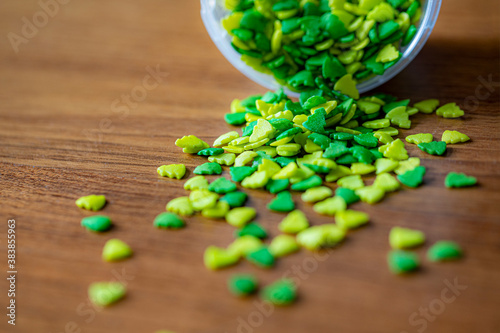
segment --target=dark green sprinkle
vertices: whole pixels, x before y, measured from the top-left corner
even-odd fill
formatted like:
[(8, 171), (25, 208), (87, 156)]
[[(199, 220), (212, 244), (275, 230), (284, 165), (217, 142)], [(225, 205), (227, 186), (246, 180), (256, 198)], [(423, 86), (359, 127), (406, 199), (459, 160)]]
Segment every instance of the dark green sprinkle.
[(282, 21), (282, 30), (283, 34), (288, 34), (296, 30), (300, 27), (301, 22), (301, 18), (291, 18)]
[(446, 151), (446, 142), (442, 141), (433, 141), (428, 143), (426, 142), (421, 143), (417, 145), (418, 148), (427, 153), (433, 155), (439, 155), (439, 156), (443, 155)]
[(298, 127), (294, 127), (292, 128), (287, 130), (283, 132), (275, 138), (277, 139), (275, 140), (280, 140), (284, 138), (289, 137), (302, 132), (302, 129)]
[(262, 268), (269, 268), (275, 265), (275, 259), (274, 257), (270, 252), (267, 247), (263, 247), (259, 249), (250, 253), (246, 256), (246, 259), (250, 262)]
[(266, 231), (262, 226), (255, 222), (253, 222), (248, 224), (241, 229), (236, 231), (235, 234), (236, 237), (240, 237), (248, 235), (253, 236), (260, 239), (264, 239), (268, 237), (268, 235)]
[(275, 305), (283, 306), (292, 303), (296, 298), (296, 287), (291, 279), (283, 279), (277, 281), (270, 285), (264, 288), (261, 294), (261, 298)]
[(244, 205), (248, 197), (246, 193), (238, 191), (234, 191), (226, 194), (218, 201), (224, 201), (228, 203), (231, 208), (240, 207)]
[(225, 114), (224, 118), (225, 120), (228, 124), (236, 126), (244, 124), (246, 122), (245, 118), (245, 114), (247, 113), (241, 112), (239, 113), (229, 113)]
[(240, 182), (244, 179), (252, 174), (256, 171), (256, 168), (248, 166), (242, 166), (240, 167), (230, 167), (230, 171), (231, 179), (236, 182)]
[(352, 204), (359, 201), (360, 197), (352, 190), (347, 188), (339, 187), (338, 187), (335, 192), (336, 196), (339, 196), (343, 198), (347, 205)]
[(420, 3), (417, 1), (413, 1), (415, 2), (411, 3), (406, 12), (410, 17), (411, 18), (415, 15), (417, 10), (420, 6)]
[(243, 41), (248, 41), (252, 39), (254, 35), (254, 34), (251, 30), (238, 28), (239, 29), (233, 29), (231, 32), (237, 37)]
[(323, 108), (316, 110), (316, 112), (308, 117), (307, 119), (302, 125), (309, 130), (316, 133), (320, 133), (321, 134), (325, 132), (324, 127), (326, 125), (325, 118), (326, 114), (325, 110)]
[(338, 142), (332, 142), (329, 146), (325, 151), (322, 156), (324, 158), (334, 159), (339, 157), (349, 152), (349, 149), (344, 145)]
[(461, 247), (457, 243), (450, 241), (438, 241), (428, 250), (427, 255), (428, 259), (435, 262), (439, 261), (454, 260), (462, 257), (463, 253)]
[(339, 78), (347, 74), (347, 72), (343, 64), (335, 57), (329, 57), (324, 61), (322, 69), (322, 73), (324, 77), (333, 80)]
[(272, 8), (273, 11), (281, 11), (295, 9), (299, 7), (299, 3), (295, 1), (291, 1), (289, 0), (287, 1), (281, 1), (273, 5)]
[(359, 162), (367, 164), (372, 164), (373, 162), (376, 158), (375, 157), (370, 150), (367, 149), (362, 146), (355, 146), (350, 148), (353, 157)]
[(375, 149), (370, 149), (370, 151), (375, 158), (376, 159), (383, 158), (383, 154), (380, 152), (379, 152), (377, 148), (373, 148)]
[(306, 191), (307, 189), (319, 186), (322, 184), (322, 179), (318, 175), (314, 175), (310, 177), (297, 183), (292, 185), (291, 189), (295, 191)]
[(406, 2), (406, 0), (387, 0), (387, 1), (392, 7), (396, 9), (400, 7), (402, 4)]
[(262, 98), (262, 96), (260, 95), (253, 95), (241, 100), (240, 105), (244, 107), (255, 107), (256, 103), (256, 101)]
[(222, 172), (222, 167), (217, 163), (213, 163), (210, 162), (197, 166), (193, 172), (194, 174), (205, 175), (213, 175), (215, 174), (220, 175)]
[(163, 228), (178, 229), (185, 227), (185, 223), (177, 214), (166, 212), (162, 212), (164, 213), (161, 213), (155, 218), (153, 223), (155, 227), (159, 228)]
[(371, 133), (363, 133), (365, 134), (361, 134), (354, 136), (354, 141), (363, 146), (371, 148), (377, 147), (378, 143), (378, 139)]
[(410, 25), (410, 26), (404, 36), (401, 45), (404, 46), (408, 45), (410, 43), (417, 32), (418, 30), (415, 25)]
[(334, 161), (338, 164), (344, 165), (348, 165), (359, 162), (358, 161), (357, 158), (356, 158), (351, 154), (345, 154), (343, 155)]
[(81, 225), (87, 229), (93, 231), (97, 232), (101, 232), (106, 231), (110, 229), (112, 224), (110, 218), (106, 216), (98, 215), (94, 215), (96, 216), (91, 216), (83, 218), (81, 221)]
[(245, 11), (243, 16), (240, 21), (240, 26), (243, 28), (249, 29), (258, 32), (264, 32), (266, 25), (267, 21), (268, 22), (266, 18), (256, 10), (249, 10)]
[(257, 125), (257, 121), (254, 121), (250, 123), (245, 127), (243, 128), (242, 133), (243, 136), (250, 136), (253, 132), (254, 127)]
[(336, 140), (346, 141), (351, 140), (354, 138), (354, 135), (350, 133), (338, 132), (336, 133), (334, 133), (331, 137)]
[(220, 148), (206, 148), (208, 149), (204, 149), (198, 152), (197, 155), (202, 156), (212, 156), (219, 155), (224, 153), (224, 149)]
[(389, 268), (392, 272), (396, 274), (400, 274), (408, 272), (415, 270), (419, 267), (419, 263), (417, 255), (411, 252), (398, 250), (394, 250), (388, 253), (387, 259)]
[(208, 189), (209, 191), (214, 192), (220, 194), (224, 194), (235, 191), (237, 188), (236, 184), (227, 179), (223, 177), (220, 177), (212, 182), (209, 186)]
[(399, 25), (396, 21), (392, 20), (390, 20), (380, 24), (378, 27), (378, 37), (383, 40), (387, 38), (397, 31), (399, 30)]
[(371, 72), (375, 74), (380, 75), (384, 74), (385, 70), (383, 63), (377, 62), (376, 59), (376, 55), (374, 55), (363, 62), (363, 63), (367, 69), (371, 70)]
[(325, 29), (326, 31), (332, 39), (336, 40), (348, 34), (349, 32), (342, 21), (335, 15), (331, 14), (327, 14), (324, 20), (325, 24)]
[(398, 180), (405, 185), (414, 188), (419, 186), (423, 181), (423, 177), (425, 174), (426, 169), (423, 166), (419, 166), (414, 169), (409, 171), (405, 173), (397, 176)]
[(331, 142), (331, 139), (327, 136), (317, 133), (313, 133), (308, 136), (308, 137), (312, 142), (321, 147), (322, 150), (327, 149)]
[(463, 173), (459, 173), (451, 172), (446, 176), (445, 181), (445, 186), (449, 188), (453, 188), (454, 187), (456, 188), (473, 186), (477, 184), (477, 180), (475, 177), (469, 176)]
[(233, 275), (228, 281), (228, 288), (231, 293), (237, 296), (245, 296), (254, 293), (257, 289), (258, 284), (256, 279), (253, 275), (241, 274)]
[(285, 105), (285, 110), (290, 110), (293, 114), (294, 116), (298, 115), (306, 113), (305, 112), (305, 111), (302, 107), (300, 103), (300, 102), (287, 101)]
[(280, 156), (280, 157), (275, 158), (275, 161), (282, 167), (284, 167), (288, 165), (289, 163), (294, 162), (297, 160), (294, 158), (288, 157), (284, 157)]
[(304, 103), (303, 107), (306, 109), (310, 109), (322, 104), (326, 102), (326, 100), (324, 97), (320, 96), (312, 96)]
[(408, 106), (408, 105), (410, 101), (411, 100), (408, 99), (404, 100), (393, 102), (388, 103), (383, 106), (383, 111), (386, 113), (390, 112), (393, 109), (400, 106)]
[(277, 118), (269, 120), (269, 123), (278, 131), (283, 132), (288, 130), (293, 129), (293, 122), (287, 119), (275, 119)]
[(266, 190), (273, 194), (275, 194), (285, 190), (288, 189), (289, 184), (289, 180), (287, 179), (278, 179), (274, 180), (269, 180), (269, 181), (266, 185)]
[[(292, 199), (292, 195), (287, 191), (283, 191), (278, 193), (276, 197), (269, 203), (267, 207), (271, 210), (277, 212), (289, 212), (295, 209), (295, 205)], [(293, 190), (293, 185), (292, 188)]]
[(299, 72), (293, 76), (288, 80), (288, 84), (298, 90), (302, 90), (314, 87), (314, 79), (312, 73), (312, 72), (305, 70)]

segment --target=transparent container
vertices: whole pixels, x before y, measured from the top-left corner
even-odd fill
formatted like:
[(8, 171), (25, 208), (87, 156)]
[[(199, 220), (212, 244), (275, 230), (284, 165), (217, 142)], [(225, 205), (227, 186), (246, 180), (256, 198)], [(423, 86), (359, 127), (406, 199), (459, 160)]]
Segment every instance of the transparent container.
[[(281, 85), (276, 81), (272, 75), (266, 74), (259, 72), (245, 64), (241, 59), (241, 55), (231, 46), (231, 37), (221, 25), (221, 20), (230, 13), (224, 6), (224, 0), (201, 0), (201, 16), (207, 31), (215, 44), (220, 51), (230, 63), (251, 80), (273, 91), (278, 89)], [(384, 74), (375, 76), (359, 83), (357, 87), (360, 93), (369, 91), (383, 84), (391, 79), (404, 69), (417, 55), (423, 47), (429, 37), (437, 19), (441, 5), (441, 0), (423, 0), (422, 9), (422, 13), (420, 21), (417, 25), (418, 30), (411, 43), (404, 47), (400, 50), (403, 54), (400, 60), (393, 66), (386, 70)], [(299, 93), (291, 91), (284, 86), (285, 92), (290, 96), (298, 97)]]

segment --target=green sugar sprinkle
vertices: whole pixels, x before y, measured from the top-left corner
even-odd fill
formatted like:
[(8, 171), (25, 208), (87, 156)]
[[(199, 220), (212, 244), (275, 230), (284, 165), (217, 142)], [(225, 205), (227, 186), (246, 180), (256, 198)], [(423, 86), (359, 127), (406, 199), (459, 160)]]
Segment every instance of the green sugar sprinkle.
[(256, 291), (258, 287), (258, 283), (256, 278), (252, 275), (246, 274), (237, 274), (239, 275), (234, 275), (229, 278), (228, 283), (228, 288), (230, 292), (234, 295), (239, 297), (244, 296), (250, 295)]
[(82, 226), (91, 231), (99, 232), (103, 232), (108, 230), (110, 229), (112, 225), (111, 220), (109, 217), (100, 215), (95, 215), (97, 216), (93, 216), (87, 217), (82, 219), (81, 224)]
[(182, 218), (180, 218), (177, 214), (173, 213), (163, 212), (165, 213), (161, 213), (155, 218), (153, 223), (155, 227), (159, 228), (172, 229), (179, 229), (184, 228), (186, 224), (185, 223)]
[(477, 180), (475, 177), (469, 176), (463, 173), (459, 173), (451, 172), (446, 176), (445, 181), (445, 186), (448, 188), (453, 188), (468, 187), (473, 186), (477, 184)]
[(460, 258), (463, 256), (463, 252), (460, 246), (456, 243), (452, 241), (438, 241), (428, 250), (427, 254), (427, 258), (431, 261), (435, 262), (442, 261), (455, 260)]
[(267, 286), (262, 290), (261, 294), (261, 298), (275, 305), (281, 306), (290, 304), (294, 302), (297, 296), (296, 287), (291, 279), (283, 279), (275, 282)]
[(118, 301), (124, 297), (126, 293), (126, 288), (122, 283), (116, 282), (97, 282), (89, 285), (88, 292), (89, 298), (95, 305), (103, 307), (108, 306)]
[(399, 250), (393, 250), (388, 254), (387, 259), (390, 271), (396, 274), (401, 274), (413, 271), (419, 268), (419, 261), (417, 255), (411, 252)]

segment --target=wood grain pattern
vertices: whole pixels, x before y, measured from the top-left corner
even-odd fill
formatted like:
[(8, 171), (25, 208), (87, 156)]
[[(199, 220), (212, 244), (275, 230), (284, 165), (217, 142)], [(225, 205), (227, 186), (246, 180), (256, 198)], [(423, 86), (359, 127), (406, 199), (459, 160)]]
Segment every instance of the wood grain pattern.
[[(6, 248), (6, 219), (16, 218), (18, 237), (18, 324), (14, 329), (7, 325), (4, 313), (0, 325), (1, 332), (152, 332), (163, 327), (179, 332), (413, 332), (425, 327), (418, 309), (430, 307), (440, 314), (425, 320), (426, 332), (500, 332), (500, 241), (500, 181), (499, 6), (497, 0), (445, 1), (436, 28), (422, 52), (404, 72), (378, 90), (416, 101), (434, 96), (444, 102), (457, 102), (467, 110), (463, 120), (450, 120), (418, 114), (407, 134), (430, 132), (439, 138), (443, 130), (452, 128), (468, 133), (473, 142), (449, 148), (446, 158), (429, 156), (410, 146), (409, 155), (421, 157), (428, 170), (424, 187), (389, 195), (380, 205), (354, 205), (372, 216), (372, 224), (349, 235), (347, 242), (319, 261), (306, 251), (280, 260), (276, 269), (263, 271), (244, 263), (222, 272), (209, 272), (202, 266), (202, 254), (207, 245), (225, 246), (231, 241), (233, 230), (228, 224), (189, 217), (187, 229), (177, 232), (165, 232), (153, 229), (152, 221), (169, 200), (184, 193), (181, 181), (157, 178), (156, 167), (164, 163), (183, 162), (191, 170), (204, 159), (183, 154), (174, 145), (175, 138), (193, 133), (208, 141), (231, 128), (221, 120), (232, 99), (265, 91), (235, 70), (219, 53), (201, 25), (198, 1), (123, 0), (96, 1), (70, 1), (15, 54), (5, 37), (0, 39), (0, 165), (2, 256)], [(387, 234), (394, 224), (424, 230), (430, 244), (441, 239), (453, 239), (463, 245), (468, 255), (461, 262), (437, 265), (424, 261), (422, 272), (405, 278), (394, 277), (386, 269)], [(264, 285), (287, 273), (300, 278), (300, 300), (293, 307), (274, 310), (271, 316), (259, 315), (254, 300), (233, 299), (226, 290), (226, 278), (235, 272), (255, 272)], [(81, 217), (90, 215), (74, 207), (74, 199), (89, 193), (104, 193), (110, 201), (102, 213), (111, 216), (116, 226), (110, 233), (99, 235), (86, 233), (79, 225)], [(86, 303), (86, 289), (93, 281), (113, 279), (124, 272), (129, 290), (127, 299), (104, 311), (92, 310)], [(40, 8), (36, 0), (1, 2), (0, 7), (0, 35), (21, 31), (23, 17), (32, 17)], [(148, 73), (146, 67), (158, 67), (169, 74), (156, 88), (148, 91), (143, 101), (126, 108), (113, 101), (137, 88)], [(100, 252), (105, 240), (111, 237), (123, 239), (135, 249), (135, 258), (118, 264), (101, 263)], [(249, 204), (259, 210), (259, 220), (275, 236), (281, 215), (269, 212), (265, 207), (271, 196), (252, 190)], [(448, 171), (466, 172), (479, 178), (478, 188), (450, 191), (442, 186)], [(447, 304), (439, 302), (447, 282), (455, 280), (468, 287)], [(310, 206), (296, 200), (315, 225), (332, 220), (314, 215)], [(490, 91), (481, 87), (480, 76), (498, 83)], [(7, 285), (3, 279), (0, 285), (1, 304), (5, 305)], [(239, 319), (250, 320), (251, 327), (242, 328)], [(423, 258), (428, 245), (415, 251)]]

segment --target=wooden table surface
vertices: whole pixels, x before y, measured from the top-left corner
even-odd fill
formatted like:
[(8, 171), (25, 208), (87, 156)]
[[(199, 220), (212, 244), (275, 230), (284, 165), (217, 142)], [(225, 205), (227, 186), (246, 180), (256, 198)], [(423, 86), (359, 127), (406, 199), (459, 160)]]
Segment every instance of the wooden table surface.
[[(0, 161), (2, 266), (5, 272), (7, 219), (16, 219), (17, 245), (17, 327), (7, 326), (5, 313), (1, 315), (0, 332), (153, 332), (161, 328), (181, 332), (500, 332), (500, 219), (499, 4), (497, 0), (445, 1), (434, 32), (421, 53), (406, 70), (378, 90), (415, 101), (437, 97), (443, 102), (456, 102), (467, 111), (463, 119), (452, 120), (430, 115), (415, 115), (412, 128), (402, 134), (429, 132), (438, 138), (445, 129), (458, 129), (472, 137), (471, 143), (450, 147), (444, 158), (426, 155), (413, 147), (408, 147), (411, 156), (419, 156), (428, 170), (424, 187), (414, 190), (405, 189), (374, 206), (358, 203), (353, 207), (371, 214), (372, 225), (350, 233), (345, 244), (319, 257), (305, 250), (280, 260), (276, 268), (265, 272), (246, 263), (218, 272), (207, 271), (202, 262), (203, 250), (210, 245), (226, 246), (233, 238), (233, 228), (225, 223), (194, 217), (187, 219), (188, 227), (178, 232), (153, 229), (152, 221), (169, 200), (184, 194), (181, 181), (159, 178), (155, 171), (159, 165), (177, 162), (187, 164), (189, 177), (194, 167), (205, 159), (184, 154), (174, 145), (175, 138), (192, 133), (210, 142), (232, 128), (221, 120), (232, 99), (265, 92), (233, 68), (216, 49), (201, 23), (198, 1), (148, 0), (72, 1), (62, 5), (45, 21), (37, 0), (12, 1), (0, 3)], [(286, 274), (300, 282), (298, 303), (288, 308), (262, 309), (258, 297), (241, 300), (228, 295), (226, 280), (234, 272), (253, 272), (264, 285)], [(423, 260), (422, 271), (407, 277), (394, 276), (387, 270), (388, 232), (395, 225), (416, 228), (426, 232), (428, 243), (415, 251)], [(79, 223), (82, 217), (92, 215), (75, 207), (75, 198), (92, 193), (104, 193), (110, 202), (101, 213), (111, 216), (116, 227), (101, 236), (83, 231)], [(128, 284), (127, 299), (105, 310), (93, 309), (87, 302), (87, 288), (91, 282), (118, 279)], [(455, 240), (463, 246), (467, 256), (457, 263), (431, 264), (424, 257), (429, 245), (440, 239)], [(129, 243), (136, 253), (132, 259), (118, 263), (104, 263), (99, 256), (104, 242), (113, 236)], [(258, 220), (275, 236), (281, 216), (264, 208), (271, 195), (252, 190), (249, 205), (258, 208)], [(470, 189), (446, 190), (442, 182), (449, 171), (465, 172), (478, 178), (480, 186)], [(24, 27), (25, 39), (17, 39), (17, 54), (9, 41), (35, 16), (39, 26), (34, 32)], [(333, 220), (318, 216), (297, 197), (298, 204), (315, 225)], [(3, 312), (7, 304), (7, 281), (2, 279), (0, 290)], [(146, 78), (156, 68), (158, 82)]]

